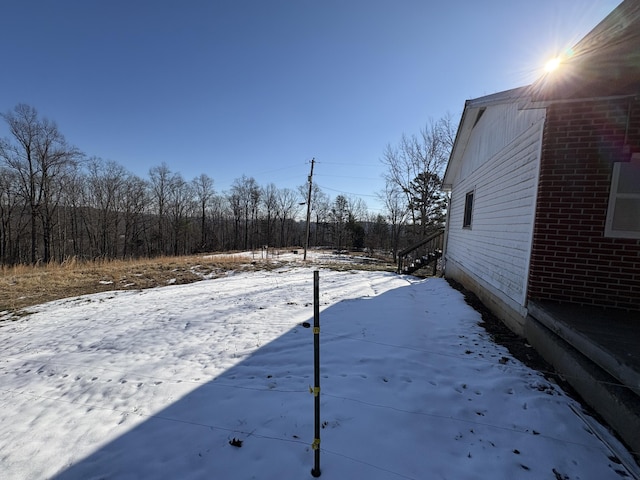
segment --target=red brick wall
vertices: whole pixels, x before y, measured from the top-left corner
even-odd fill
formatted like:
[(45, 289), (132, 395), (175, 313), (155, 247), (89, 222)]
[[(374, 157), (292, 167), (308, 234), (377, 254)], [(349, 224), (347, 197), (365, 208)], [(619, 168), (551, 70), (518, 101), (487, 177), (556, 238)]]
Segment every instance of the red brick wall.
[[(528, 298), (619, 308), (640, 311), (640, 240), (605, 238), (604, 233), (613, 161), (629, 160), (622, 147), (626, 135), (633, 152), (640, 152), (640, 101), (610, 100), (559, 104), (549, 106), (544, 131), (536, 216), (529, 281)], [(630, 122), (626, 122), (630, 104), (631, 108)]]

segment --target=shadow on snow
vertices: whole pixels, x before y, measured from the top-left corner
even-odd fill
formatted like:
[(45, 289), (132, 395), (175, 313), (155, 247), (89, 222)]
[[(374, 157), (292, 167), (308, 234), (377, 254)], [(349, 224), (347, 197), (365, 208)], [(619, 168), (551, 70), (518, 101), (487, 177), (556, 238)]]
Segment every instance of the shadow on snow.
[[(298, 325), (270, 343), (259, 348), (248, 357), (213, 380), (196, 388), (158, 412), (143, 417), (143, 421), (102, 446), (92, 454), (70, 465), (54, 476), (55, 480), (76, 480), (123, 478), (133, 479), (188, 478), (307, 478), (313, 463), (313, 396), (308, 392), (313, 380), (313, 329)], [(414, 288), (422, 282), (391, 290), (377, 296), (341, 301), (321, 312), (321, 366), (323, 392), (354, 395), (372, 389), (365, 383), (375, 381), (375, 388), (386, 388), (389, 380), (367, 379), (367, 372), (373, 372), (371, 362), (388, 363), (388, 359), (380, 358), (379, 345), (359, 342), (354, 350), (353, 339), (366, 339), (371, 318), (384, 318), (385, 322), (376, 322), (375, 331), (381, 341), (393, 341), (394, 323), (397, 329), (397, 306), (408, 302), (418, 294)], [(349, 421), (341, 406), (342, 400), (321, 396), (323, 408), (323, 435)], [(364, 418), (350, 426), (354, 429), (342, 440), (346, 443), (362, 441), (360, 426), (376, 420)], [(114, 412), (136, 419), (136, 414), (114, 408)], [(409, 350), (408, 355), (420, 355)]]

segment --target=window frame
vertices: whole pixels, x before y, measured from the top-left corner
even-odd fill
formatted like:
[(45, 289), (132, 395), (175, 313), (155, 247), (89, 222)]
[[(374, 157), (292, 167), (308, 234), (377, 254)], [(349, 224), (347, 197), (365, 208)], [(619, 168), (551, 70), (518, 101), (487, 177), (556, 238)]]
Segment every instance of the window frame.
[(473, 207), (475, 199), (475, 188), (465, 194), (464, 210), (463, 214), (462, 229), (471, 229), (473, 220)]
[(640, 192), (626, 193), (618, 193), (620, 175), (623, 165), (640, 170), (640, 154), (633, 154), (630, 162), (617, 162), (613, 164), (612, 176), (611, 181), (609, 198), (606, 217), (604, 236), (611, 238), (623, 238), (640, 239), (640, 231), (632, 230), (623, 230), (615, 229), (613, 223), (615, 215), (616, 203), (618, 199), (630, 199), (640, 201)]

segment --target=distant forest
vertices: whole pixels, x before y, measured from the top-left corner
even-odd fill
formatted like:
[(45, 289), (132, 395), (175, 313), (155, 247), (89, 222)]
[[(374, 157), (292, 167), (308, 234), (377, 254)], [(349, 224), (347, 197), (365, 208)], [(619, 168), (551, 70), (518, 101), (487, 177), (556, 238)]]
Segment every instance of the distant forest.
[[(1, 116), (9, 127), (10, 137), (0, 139), (0, 264), (5, 265), (63, 262), (70, 258), (94, 260), (192, 254), (203, 252), (261, 249), (265, 246), (281, 248), (305, 245), (308, 182), (297, 189), (279, 188), (274, 184), (259, 185), (253, 177), (244, 175), (236, 179), (228, 191), (216, 192), (214, 179), (203, 173), (190, 181), (163, 164), (150, 168), (147, 179), (134, 175), (116, 162), (88, 156), (68, 142), (53, 121), (40, 117), (35, 108), (21, 103)], [(418, 135), (402, 136), (397, 145), (388, 145), (381, 158), (387, 169), (385, 190), (377, 193), (386, 211), (372, 216), (362, 200), (343, 195), (331, 198), (312, 182), (309, 246), (378, 251), (395, 256), (397, 251), (443, 225), (446, 199), (441, 190), (442, 175), (453, 141), (452, 119), (448, 116), (429, 124)]]

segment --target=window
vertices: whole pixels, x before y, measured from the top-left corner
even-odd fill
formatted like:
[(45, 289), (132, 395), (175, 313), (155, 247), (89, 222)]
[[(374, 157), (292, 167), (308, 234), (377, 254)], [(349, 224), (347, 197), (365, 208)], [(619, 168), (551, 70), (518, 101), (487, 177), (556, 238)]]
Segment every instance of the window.
[(474, 193), (473, 191), (466, 193), (465, 204), (463, 222), (463, 228), (471, 228)]
[(612, 180), (605, 229), (605, 237), (628, 238), (640, 238), (640, 154), (634, 154), (630, 163), (615, 163), (613, 169)]

